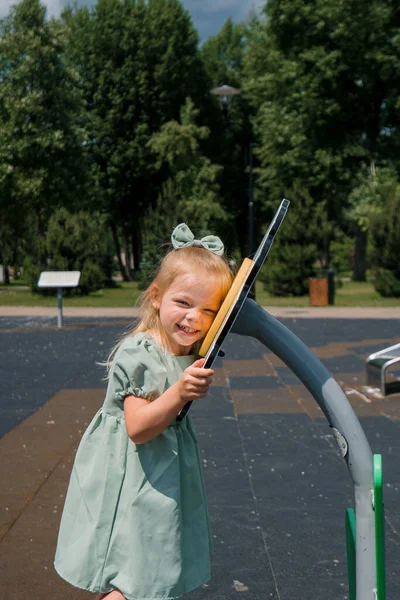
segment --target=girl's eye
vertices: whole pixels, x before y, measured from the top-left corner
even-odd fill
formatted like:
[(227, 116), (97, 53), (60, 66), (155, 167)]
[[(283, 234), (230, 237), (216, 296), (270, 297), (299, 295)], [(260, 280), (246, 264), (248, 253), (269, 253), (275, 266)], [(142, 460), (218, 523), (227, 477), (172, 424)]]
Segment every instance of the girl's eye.
[(177, 303), (181, 305), (188, 306), (189, 306), (188, 302), (187, 302), (183, 300), (178, 300), (180, 299), (176, 300)]
[(209, 314), (214, 315), (218, 312), (212, 309), (205, 309), (205, 312)]

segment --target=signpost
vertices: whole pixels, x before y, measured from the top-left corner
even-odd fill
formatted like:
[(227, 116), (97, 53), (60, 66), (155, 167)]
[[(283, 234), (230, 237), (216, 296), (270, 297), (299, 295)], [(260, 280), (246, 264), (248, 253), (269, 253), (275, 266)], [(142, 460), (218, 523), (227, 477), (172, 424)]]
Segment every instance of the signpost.
[(62, 288), (72, 288), (78, 286), (81, 273), (80, 271), (45, 271), (40, 274), (38, 283), (38, 287), (43, 288), (57, 288), (57, 293), (58, 307), (57, 324), (60, 329), (62, 326)]

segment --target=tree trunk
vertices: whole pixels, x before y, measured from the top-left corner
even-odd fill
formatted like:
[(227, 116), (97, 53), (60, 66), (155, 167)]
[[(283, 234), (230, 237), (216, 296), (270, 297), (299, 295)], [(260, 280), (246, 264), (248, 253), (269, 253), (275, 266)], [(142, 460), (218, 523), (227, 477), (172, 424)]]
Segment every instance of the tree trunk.
[(141, 268), (141, 239), (140, 230), (138, 225), (134, 225), (132, 233), (132, 246), (134, 262), (134, 273), (140, 272)]
[(44, 220), (39, 209), (37, 209), (37, 253), (35, 258), (39, 264), (41, 272), (46, 270), (48, 262), (45, 242), (45, 238), (46, 234), (44, 224)]
[(9, 267), (7, 263), (5, 261), (3, 264), (3, 283), (6, 285), (10, 285), (10, 276)]
[(111, 229), (115, 247), (116, 254), (120, 271), (122, 277), (125, 282), (129, 281), (129, 279), (125, 265), (123, 263), (121, 255), (121, 249), (118, 236), (116, 225), (113, 220), (111, 223)]
[(357, 227), (355, 241), (355, 253), (354, 262), (353, 281), (366, 281), (367, 255), (367, 231), (363, 231), (358, 225)]
[(134, 279), (133, 276), (133, 272), (131, 266), (131, 251), (129, 238), (128, 234), (125, 234), (125, 261), (126, 269), (128, 276), (131, 281)]

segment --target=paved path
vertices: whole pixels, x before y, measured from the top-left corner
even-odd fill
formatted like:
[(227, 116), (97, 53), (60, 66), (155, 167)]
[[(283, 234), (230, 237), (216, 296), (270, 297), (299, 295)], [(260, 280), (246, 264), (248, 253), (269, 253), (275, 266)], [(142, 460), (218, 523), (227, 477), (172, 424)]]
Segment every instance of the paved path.
[[(343, 307), (327, 306), (325, 307), (266, 307), (269, 313), (278, 318), (329, 318), (352, 319), (400, 319), (400, 307)], [(63, 316), (68, 317), (99, 317), (122, 318), (134, 318), (137, 314), (137, 308), (83, 308), (67, 307), (63, 309)], [(0, 306), (0, 317), (52, 317), (57, 318), (57, 308), (43, 307), (9, 306)]]
[[(348, 598), (344, 527), (344, 510), (353, 504), (352, 484), (326, 421), (316, 403), (292, 372), (274, 355), (254, 340), (233, 335), (226, 339), (224, 360), (219, 359), (211, 395), (191, 408), (199, 440), (207, 488), (215, 549), (210, 582), (186, 596), (188, 600), (301, 600), (344, 600)], [(110, 314), (66, 316), (64, 329), (57, 329), (52, 311), (45, 316), (3, 316), (0, 320), (0, 476), (0, 600), (85, 600), (93, 597), (85, 591), (76, 591), (57, 576), (52, 566), (58, 526), (72, 462), (81, 435), (104, 398), (103, 370), (99, 365), (116, 339), (131, 322), (131, 313), (112, 319)], [(400, 521), (399, 502), (400, 460), (400, 395), (385, 399), (369, 394), (364, 387), (364, 358), (372, 351), (400, 340), (400, 320), (388, 318), (299, 318), (297, 312), (282, 321), (313, 350), (342, 386), (360, 419), (373, 451), (383, 453), (386, 517), (388, 598), (400, 598)]]

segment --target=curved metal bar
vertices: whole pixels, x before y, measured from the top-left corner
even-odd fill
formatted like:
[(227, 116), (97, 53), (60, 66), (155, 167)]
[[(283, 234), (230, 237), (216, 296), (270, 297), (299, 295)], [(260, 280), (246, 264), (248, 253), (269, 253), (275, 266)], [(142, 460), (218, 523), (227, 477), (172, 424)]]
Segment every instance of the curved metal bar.
[(349, 469), (355, 489), (356, 533), (356, 600), (375, 600), (376, 590), (375, 530), (373, 504), (373, 461), (372, 452), (360, 423), (344, 393), (320, 361), (306, 345), (291, 331), (268, 313), (253, 300), (247, 299), (235, 321), (231, 332), (256, 338), (279, 357), (296, 374), (318, 403), (334, 430), (334, 435), (342, 455)]

